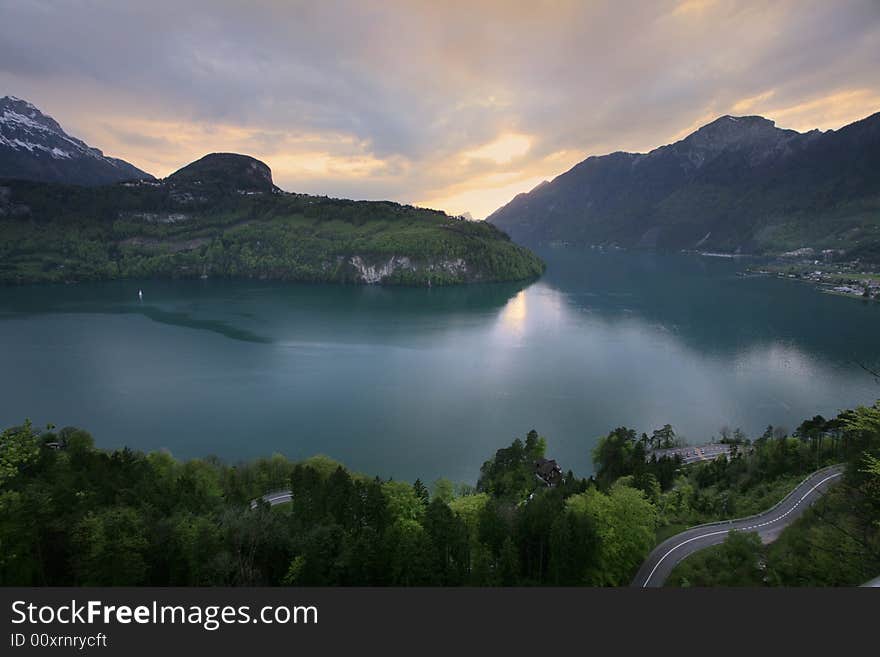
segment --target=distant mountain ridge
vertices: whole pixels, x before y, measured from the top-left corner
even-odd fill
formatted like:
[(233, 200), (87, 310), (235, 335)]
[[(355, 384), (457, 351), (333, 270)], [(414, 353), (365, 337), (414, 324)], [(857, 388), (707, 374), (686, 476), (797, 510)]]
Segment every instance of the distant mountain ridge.
[(37, 181), (85, 185), (98, 185), (137, 179), (154, 179), (151, 175), (120, 159), (106, 156), (101, 151), (66, 133), (58, 122), (27, 101), (11, 96), (0, 97), (0, 178), (11, 178)]
[(489, 221), (510, 234), (514, 239), (527, 244), (548, 243), (556, 241), (636, 248), (702, 249), (746, 253), (765, 253), (807, 246), (859, 253), (876, 251), (880, 241), (880, 112), (835, 131), (813, 130), (805, 133), (777, 128), (774, 122), (759, 116), (723, 116), (677, 142), (643, 153), (619, 152), (588, 158), (563, 174), (517, 197), (488, 217)]

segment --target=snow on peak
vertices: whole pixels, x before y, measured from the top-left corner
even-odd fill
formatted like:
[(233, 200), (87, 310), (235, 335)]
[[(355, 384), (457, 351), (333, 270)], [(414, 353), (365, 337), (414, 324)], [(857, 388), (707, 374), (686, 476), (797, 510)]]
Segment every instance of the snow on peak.
[(31, 117), (41, 113), (38, 108), (28, 101), (11, 95), (8, 95), (0, 98), (0, 106), (7, 105), (17, 105), (27, 110)]
[(0, 117), (0, 122), (5, 123), (19, 123), (28, 128), (45, 131), (58, 132), (50, 126), (44, 123), (34, 120), (36, 114), (25, 115), (10, 109), (3, 109), (3, 113)]
[(0, 177), (18, 177), (19, 172), (26, 171), (33, 179), (81, 184), (99, 184), (151, 176), (124, 161), (107, 157), (99, 150), (68, 134), (56, 120), (32, 104), (14, 96), (0, 96)]
[(7, 95), (0, 99), (0, 145), (17, 150), (25, 150), (36, 155), (43, 152), (56, 159), (62, 158), (83, 157), (103, 158), (103, 154), (79, 140), (68, 135), (52, 117), (44, 114), (32, 104), (16, 97)]

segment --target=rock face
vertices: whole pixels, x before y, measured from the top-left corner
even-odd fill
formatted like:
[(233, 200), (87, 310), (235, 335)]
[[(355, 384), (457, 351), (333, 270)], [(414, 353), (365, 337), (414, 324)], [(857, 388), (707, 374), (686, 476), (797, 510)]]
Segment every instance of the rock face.
[(12, 96), (0, 97), (0, 178), (7, 178), (84, 185), (99, 185), (137, 179), (153, 179), (150, 175), (122, 160), (105, 156), (102, 152), (67, 134), (53, 118), (44, 114), (31, 103)]
[(880, 241), (877, 231), (880, 196), (880, 112), (836, 131), (802, 133), (777, 128), (774, 122), (759, 116), (723, 116), (679, 141), (644, 154), (620, 152), (589, 158), (558, 177), (518, 196), (487, 218), (520, 242), (533, 244), (557, 241), (635, 247), (754, 252), (789, 249), (807, 242), (818, 247), (860, 247), (866, 238)]
[(380, 283), (389, 278), (396, 272), (400, 270), (415, 271), (412, 261), (407, 256), (393, 256), (384, 263), (377, 265), (366, 263), (364, 257), (356, 255), (349, 258), (349, 263), (356, 270), (358, 280), (368, 284), (375, 284)]
[(431, 274), (443, 274), (455, 276), (467, 277), (470, 273), (469, 268), (465, 260), (461, 258), (448, 258), (425, 262), (415, 261), (408, 256), (394, 255), (377, 263), (371, 263), (367, 256), (355, 255), (348, 260), (348, 264), (354, 269), (357, 282), (369, 284), (381, 284), (393, 280), (395, 276), (408, 273), (417, 273), (427, 274), (429, 279)]

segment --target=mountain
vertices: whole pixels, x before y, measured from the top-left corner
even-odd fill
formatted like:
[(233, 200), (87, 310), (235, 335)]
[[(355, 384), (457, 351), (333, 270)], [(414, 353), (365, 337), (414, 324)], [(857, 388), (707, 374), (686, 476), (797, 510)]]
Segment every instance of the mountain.
[(231, 153), (214, 153), (205, 156), (170, 175), (167, 180), (172, 183), (184, 185), (192, 183), (217, 188), (233, 188), (246, 192), (272, 192), (278, 189), (273, 185), (271, 170), (266, 164), (250, 156)]
[(880, 231), (880, 112), (838, 130), (799, 132), (777, 128), (774, 122), (759, 116), (723, 116), (677, 142), (643, 154), (620, 152), (586, 159), (558, 177), (520, 195), (488, 217), (488, 221), (509, 233), (516, 240), (530, 245), (557, 241), (636, 248), (693, 249), (748, 253), (780, 252), (806, 246), (880, 255)]
[(150, 175), (122, 160), (106, 156), (102, 152), (67, 134), (57, 122), (27, 101), (11, 96), (5, 96), (0, 99), (0, 178), (11, 178), (84, 185), (98, 185), (133, 179), (153, 179)]
[(438, 212), (390, 202), (351, 201), (283, 192), (273, 184), (270, 167), (246, 155), (215, 152), (160, 180), (140, 180), (94, 187), (0, 179), (0, 283), (65, 282), (134, 277), (235, 277), (322, 282), (434, 285), (528, 279), (543, 273), (543, 262), (491, 224), (467, 221)]

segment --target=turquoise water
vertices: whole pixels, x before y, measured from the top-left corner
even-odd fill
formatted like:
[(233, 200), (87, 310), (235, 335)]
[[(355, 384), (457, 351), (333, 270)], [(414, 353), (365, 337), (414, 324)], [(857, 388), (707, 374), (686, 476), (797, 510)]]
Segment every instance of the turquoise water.
[(880, 305), (823, 294), (800, 282), (736, 276), (745, 264), (728, 259), (559, 248), (540, 253), (549, 263), (545, 277), (531, 284), (422, 289), (279, 284), (248, 281), (135, 281), (0, 289), (0, 425), (9, 426), (25, 419), (88, 428), (100, 447), (166, 448), (180, 458), (215, 454), (230, 462), (279, 452), (295, 459), (323, 452), (369, 474), (430, 481), (439, 476), (473, 483), (481, 463), (497, 449), (534, 427), (548, 438), (550, 455), (582, 475), (591, 472), (590, 453), (596, 437), (621, 424), (645, 432), (669, 422), (692, 443), (710, 439), (723, 425), (759, 434), (768, 423), (793, 428), (805, 417), (875, 400), (880, 386), (855, 363), (880, 361)]

